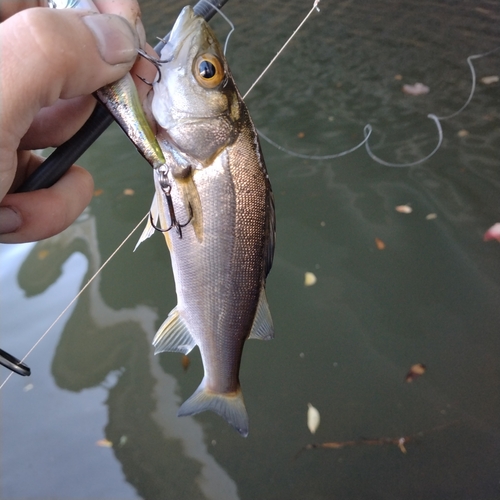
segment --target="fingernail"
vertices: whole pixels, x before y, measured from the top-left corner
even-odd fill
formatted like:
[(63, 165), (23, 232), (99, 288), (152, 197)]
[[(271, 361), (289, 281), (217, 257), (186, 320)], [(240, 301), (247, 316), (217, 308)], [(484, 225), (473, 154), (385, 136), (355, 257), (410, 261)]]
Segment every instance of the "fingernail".
[(136, 59), (139, 46), (139, 38), (131, 26), (124, 18), (114, 15), (100, 14), (83, 16), (83, 21), (92, 32), (96, 40), (98, 49), (103, 60), (109, 64), (113, 65), (132, 62)]
[(7, 234), (16, 231), (22, 224), (22, 219), (20, 215), (17, 211), (10, 207), (0, 207), (0, 234)]

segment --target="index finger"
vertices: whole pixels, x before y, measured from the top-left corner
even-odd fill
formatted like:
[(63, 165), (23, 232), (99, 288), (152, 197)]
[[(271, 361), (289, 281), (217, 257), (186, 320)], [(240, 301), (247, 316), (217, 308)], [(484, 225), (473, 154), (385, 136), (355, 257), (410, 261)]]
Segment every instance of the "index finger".
[(2, 70), (0, 80), (2, 112), (0, 116), (0, 188), (2, 197), (12, 182), (16, 164), (16, 151), (20, 140), (25, 134), (39, 110), (54, 103), (60, 98), (69, 98), (90, 94), (99, 88), (117, 80), (127, 73), (136, 59), (139, 42), (137, 35), (128, 22), (119, 16), (104, 14), (92, 14), (84, 11), (60, 10), (33, 8), (16, 14), (0, 25), (0, 49), (2, 56)]

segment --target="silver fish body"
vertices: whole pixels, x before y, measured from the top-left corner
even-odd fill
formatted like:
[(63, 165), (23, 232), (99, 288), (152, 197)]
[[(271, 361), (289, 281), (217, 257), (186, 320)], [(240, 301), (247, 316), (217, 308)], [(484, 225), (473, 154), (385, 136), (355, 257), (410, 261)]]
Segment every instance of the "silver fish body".
[[(159, 126), (158, 138), (166, 159), (166, 165), (154, 171), (156, 192), (152, 207), (152, 221), (158, 220), (164, 230), (172, 226), (173, 221), (168, 203), (169, 194), (179, 226), (164, 233), (170, 250), (178, 303), (160, 328), (153, 342), (157, 352), (170, 351), (188, 353), (197, 344), (201, 353), (205, 375), (196, 392), (179, 409), (179, 416), (190, 415), (209, 410), (218, 413), (244, 436), (248, 435), (248, 418), (240, 388), (239, 371), (243, 347), (247, 338), (269, 339), (273, 337), (273, 326), (265, 292), (265, 281), (272, 264), (275, 235), (275, 222), (273, 196), (255, 128), (230, 73), (219, 43), (205, 21), (195, 15), (190, 7), (185, 7), (179, 17), (161, 57), (170, 61), (163, 65), (161, 81), (155, 85), (152, 111)], [(154, 230), (150, 222), (139, 242), (153, 234)]]

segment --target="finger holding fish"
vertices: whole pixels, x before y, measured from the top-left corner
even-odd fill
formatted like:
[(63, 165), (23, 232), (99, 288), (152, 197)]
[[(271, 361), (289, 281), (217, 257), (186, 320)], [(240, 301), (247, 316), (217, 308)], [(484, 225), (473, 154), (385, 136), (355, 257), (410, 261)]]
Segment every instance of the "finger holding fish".
[[(100, 102), (105, 105), (114, 118), (147, 161), (156, 169), (165, 162), (163, 154), (142, 107), (142, 102), (130, 72), (118, 80), (97, 90), (95, 95)], [(138, 4), (134, 1), (114, 3), (106, 2), (94, 2), (90, 0), (49, 0), (49, 7), (56, 9), (68, 9), (89, 10), (96, 13), (100, 12), (99, 7), (125, 17), (138, 38), (141, 49), (145, 48), (145, 32), (139, 17), (140, 12)], [(112, 39), (106, 41), (112, 44)], [(109, 8), (110, 3), (114, 7)]]

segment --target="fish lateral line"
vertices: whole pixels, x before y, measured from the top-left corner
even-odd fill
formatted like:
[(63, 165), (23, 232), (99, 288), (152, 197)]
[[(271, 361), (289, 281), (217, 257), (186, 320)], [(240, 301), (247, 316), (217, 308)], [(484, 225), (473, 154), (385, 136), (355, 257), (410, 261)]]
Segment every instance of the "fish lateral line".
[[(147, 224), (142, 234), (133, 251), (135, 251), (142, 242), (153, 234), (156, 228), (150, 219), (158, 218), (158, 209), (154, 197), (153, 206), (156, 206), (156, 217), (151, 209), (130, 232), (111, 254), (108, 258), (96, 272), (87, 282), (78, 293), (29, 350), (21, 360), (21, 364), (25, 360), (65, 314), (70, 307), (88, 287), (115, 255), (142, 224), (146, 220)], [(261, 331), (254, 326), (249, 338), (271, 339), (274, 335), (273, 327), (271, 322), (270, 327), (265, 328)], [(320, 0), (315, 0), (313, 7), (298, 27), (293, 33), (289, 40), (296, 34), (315, 9), (319, 12), (318, 4)], [(267, 71), (281, 53), (286, 46), (283, 46), (264, 71)], [(251, 87), (242, 98), (243, 100), (255, 86), (263, 75), (263, 74), (253, 83)], [(0, 385), (0, 391), (6, 384), (11, 377), (13, 373), (12, 371)], [(234, 29), (234, 25), (230, 22), (233, 28), (227, 37), (224, 52), (225, 53), (229, 37)], [(169, 244), (168, 233), (164, 233), (169, 249), (171, 248), (171, 244)], [(158, 38), (162, 43), (167, 44), (166, 38)], [(217, 11), (221, 11), (212, 5)], [(197, 235), (200, 241), (201, 236)], [(165, 61), (159, 61), (160, 64)]]

